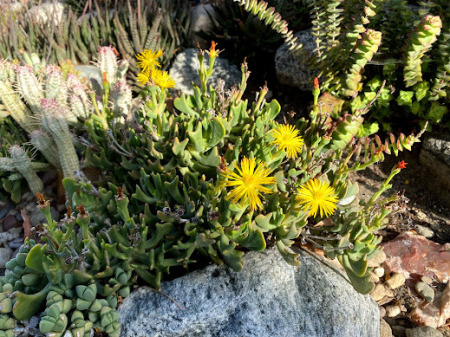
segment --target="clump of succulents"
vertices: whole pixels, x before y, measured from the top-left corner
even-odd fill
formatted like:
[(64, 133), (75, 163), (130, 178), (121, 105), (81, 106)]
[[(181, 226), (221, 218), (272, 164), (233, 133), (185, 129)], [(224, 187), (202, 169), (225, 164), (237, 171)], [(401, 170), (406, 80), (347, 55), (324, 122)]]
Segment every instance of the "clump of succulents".
[[(269, 245), (275, 245), (289, 264), (298, 265), (298, 254), (289, 248), (295, 243), (309, 243), (321, 247), (327, 255), (339, 258), (356, 290), (367, 294), (372, 288), (367, 260), (376, 253), (381, 239), (375, 235), (392, 209), (385, 204), (396, 202), (397, 196), (379, 201), (380, 194), (390, 187), (389, 182), (404, 166), (404, 162), (395, 167), (380, 189), (368, 202), (362, 203), (356, 197), (358, 186), (347, 178), (350, 172), (361, 170), (384, 159), (384, 155), (411, 148), (421, 135), (391, 137), (383, 143), (379, 137), (362, 137), (358, 132), (371, 105), (352, 113), (342, 110), (342, 102), (326, 93), (321, 95), (318, 80), (313, 91), (314, 103), (308, 120), (302, 119), (294, 124), (280, 124), (274, 120), (281, 110), (277, 101), (266, 102), (267, 87), (262, 87), (253, 103), (242, 99), (249, 74), (246, 63), (242, 64), (242, 82), (229, 92), (207, 85), (219, 52), (214, 43), (208, 51), (199, 50), (201, 86), (194, 88), (194, 94), (174, 98), (167, 89), (173, 83), (168, 73), (158, 73), (158, 51), (146, 51), (139, 56), (141, 75), (145, 75), (145, 88), (137, 99), (143, 103), (126, 118), (110, 102), (112, 82), (118, 67), (114, 54), (104, 50), (109, 62), (104, 69), (100, 100), (93, 100), (95, 112), (87, 117), (82, 152), (82, 167), (96, 170), (100, 178), (88, 180), (82, 173), (65, 178), (63, 182), (68, 198), (67, 214), (59, 223), (51, 218), (49, 202), (38, 193), (38, 205), (47, 220), (43, 227), (35, 230), (35, 237), (28, 239), (16, 257), (8, 263), (5, 277), (0, 278), (1, 288), (0, 296), (5, 302), (0, 318), (0, 333), (11, 337), (17, 324), (43, 312), (38, 321), (40, 331), (47, 336), (89, 336), (94, 329), (116, 337), (121, 333), (117, 308), (118, 301), (129, 294), (131, 285), (144, 282), (157, 289), (161, 288), (161, 278), (175, 268), (187, 268), (200, 260), (209, 259), (218, 264), (225, 263), (238, 272), (243, 268), (244, 251), (262, 251)], [(209, 57), (209, 67), (204, 66), (204, 57)]]
[[(316, 47), (311, 53), (295, 40), (287, 24), (275, 10), (264, 1), (250, 0), (234, 0), (282, 35), (292, 52), (299, 54), (299, 62), (306, 64), (319, 73), (323, 83), (323, 89), (346, 100), (353, 111), (360, 109), (369, 103), (376, 97), (369, 120), (380, 122), (386, 130), (390, 130), (395, 118), (420, 120), (421, 127), (427, 121), (431, 124), (443, 121), (448, 111), (449, 83), (450, 57), (448, 40), (450, 35), (449, 15), (450, 11), (449, 3), (438, 0), (420, 2), (419, 10), (414, 9), (404, 0), (374, 1), (365, 1), (358, 4), (351, 0), (340, 1), (306, 0), (312, 20), (312, 29)], [(367, 124), (364, 132), (368, 133), (376, 131), (377, 126)]]
[[(25, 179), (30, 189), (34, 194), (45, 191), (37, 172), (45, 171), (52, 167), (59, 171), (62, 177), (70, 177), (80, 170), (79, 161), (73, 142), (73, 134), (80, 130), (85, 118), (103, 118), (97, 114), (99, 105), (111, 105), (117, 116), (128, 115), (131, 108), (132, 90), (126, 82), (125, 76), (128, 66), (126, 61), (117, 62), (113, 49), (109, 47), (103, 47), (98, 49), (98, 59), (96, 64), (99, 74), (104, 74), (108, 86), (93, 80), (80, 79), (75, 73), (68, 73), (56, 66), (43, 64), (35, 54), (31, 55), (29, 64), (21, 65), (15, 62), (0, 60), (0, 100), (6, 113), (2, 117), (3, 122), (14, 128), (3, 128), (2, 137), (8, 141), (9, 154), (3, 151), (0, 161), (0, 172), (6, 176), (3, 180), (3, 188), (12, 195), (12, 200), (18, 202), (21, 197), (21, 180)], [(102, 95), (103, 90), (108, 90), (108, 100), (103, 100)], [(35, 160), (29, 153), (38, 150), (39, 154)], [(23, 133), (30, 141), (23, 142)], [(13, 133), (14, 129), (20, 133)]]

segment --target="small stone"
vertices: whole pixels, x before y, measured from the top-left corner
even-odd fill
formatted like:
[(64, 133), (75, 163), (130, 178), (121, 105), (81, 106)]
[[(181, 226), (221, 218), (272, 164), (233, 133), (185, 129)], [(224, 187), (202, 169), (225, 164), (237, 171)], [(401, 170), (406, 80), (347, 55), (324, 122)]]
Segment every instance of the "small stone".
[(20, 226), (15, 216), (10, 214), (5, 217), (3, 221), (3, 227), (5, 231), (7, 231), (12, 228), (19, 226)]
[(384, 282), (392, 289), (396, 289), (400, 287), (405, 284), (405, 277), (402, 275), (404, 274), (396, 273), (395, 273), (387, 280)]
[(21, 223), (22, 221), (23, 223), (23, 218), (21, 213), (19, 212), (17, 212), (15, 216), (17, 221)]
[(382, 318), (386, 316), (386, 310), (383, 306), (379, 306), (380, 316)]
[(386, 261), (386, 255), (383, 250), (380, 250), (377, 255), (376, 255), (372, 258), (368, 260), (368, 267), (377, 267), (379, 266)]
[(377, 283), (381, 280), (380, 279), (375, 273), (371, 272), (370, 274), (370, 278), (372, 282)]
[(428, 302), (432, 302), (434, 299), (435, 294), (433, 289), (427, 284), (424, 282), (418, 282), (417, 284), (416, 282), (415, 288), (416, 290), (422, 298), (423, 298)]
[(406, 329), (406, 337), (443, 337), (443, 334), (439, 331), (434, 328), (427, 326), (423, 326), (412, 329)]
[(421, 281), (429, 285), (433, 283), (433, 279), (428, 276), (425, 275), (421, 277)]
[(434, 235), (434, 231), (429, 228), (425, 226), (420, 225), (416, 225), (415, 227), (418, 234), (426, 238), (432, 238)]
[(383, 319), (381, 319), (380, 322), (380, 337), (391, 337), (393, 336), (391, 328), (387, 322)]
[(20, 237), (21, 232), (22, 234), (23, 228), (21, 227), (15, 227), (10, 229), (6, 232), (10, 234), (15, 238)]
[(370, 294), (375, 301), (379, 301), (383, 299), (386, 295), (386, 288), (381, 284), (377, 284), (373, 291)]
[(0, 248), (0, 268), (5, 268), (6, 263), (9, 261), (13, 252), (11, 248), (7, 247), (3, 248)]
[(37, 201), (34, 199), (36, 199), (35, 195), (31, 192), (27, 192), (22, 196), (22, 200), (27, 201)]
[(0, 220), (4, 218), (8, 212), (8, 209), (5, 205), (0, 211)]
[(398, 316), (401, 312), (401, 308), (397, 305), (392, 305), (394, 306), (388, 306), (384, 309), (386, 309), (386, 315), (389, 317), (394, 317)]
[(392, 331), (395, 337), (406, 337), (406, 328), (400, 325), (395, 325), (391, 327), (392, 329)]
[(19, 248), (23, 245), (24, 241), (22, 238), (17, 238), (9, 242), (9, 244), (8, 244), (11, 249), (15, 249)]
[(379, 277), (383, 277), (385, 273), (385, 271), (383, 267), (378, 267), (374, 269), (373, 272)]
[(423, 221), (427, 219), (428, 217), (425, 213), (419, 210), (417, 210), (416, 215), (416, 216), (418, 220)]

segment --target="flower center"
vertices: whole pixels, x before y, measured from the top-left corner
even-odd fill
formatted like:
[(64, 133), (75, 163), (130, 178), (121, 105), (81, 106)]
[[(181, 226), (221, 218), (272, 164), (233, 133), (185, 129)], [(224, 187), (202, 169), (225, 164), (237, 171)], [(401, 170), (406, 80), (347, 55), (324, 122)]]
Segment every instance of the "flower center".
[(244, 174), (243, 173), (242, 178), (243, 184), (248, 188), (253, 188), (257, 183), (254, 175)]

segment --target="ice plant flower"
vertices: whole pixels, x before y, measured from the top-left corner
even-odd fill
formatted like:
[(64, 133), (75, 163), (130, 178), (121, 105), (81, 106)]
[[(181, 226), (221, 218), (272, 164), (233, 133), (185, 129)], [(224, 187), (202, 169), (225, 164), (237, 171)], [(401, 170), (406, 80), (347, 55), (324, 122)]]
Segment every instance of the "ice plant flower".
[(249, 205), (251, 212), (262, 208), (262, 203), (260, 197), (263, 193), (269, 194), (273, 192), (271, 190), (263, 185), (267, 185), (274, 184), (276, 181), (274, 177), (269, 177), (271, 170), (266, 167), (265, 163), (261, 163), (257, 164), (256, 160), (252, 158), (248, 158), (244, 157), (240, 163), (240, 169), (237, 165), (235, 169), (237, 173), (232, 171), (227, 167), (223, 170), (222, 175), (226, 180), (220, 184), (224, 187), (234, 187), (227, 196), (227, 200), (232, 199), (233, 202), (240, 202), (241, 205)]
[(333, 214), (336, 209), (336, 204), (338, 200), (334, 190), (327, 182), (316, 179), (311, 179), (305, 184), (300, 187), (297, 191), (296, 201), (300, 204), (305, 211), (309, 211), (309, 215), (313, 216), (315, 217), (319, 212), (321, 217), (327, 217)]
[(150, 79), (149, 74), (150, 73), (146, 71), (142, 71), (137, 75), (136, 79), (138, 83), (142, 85), (146, 85), (149, 81)]
[(152, 79), (155, 83), (157, 85), (162, 89), (172, 88), (176, 85), (175, 81), (171, 78), (168, 72), (159, 70), (160, 69), (154, 69), (152, 72), (151, 77)]
[(217, 45), (218, 44), (213, 41), (212, 40), (210, 49), (209, 51), (205, 51), (208, 53), (209, 57), (213, 58), (217, 58), (219, 55), (221, 51), (222, 50), (217, 50), (215, 49)]
[(273, 145), (276, 145), (279, 149), (285, 151), (288, 158), (295, 159), (297, 155), (301, 152), (302, 144), (303, 146), (303, 141), (302, 137), (298, 135), (299, 131), (294, 126), (290, 125), (279, 125), (278, 128), (272, 131), (272, 135), (276, 139), (270, 143)]
[(152, 70), (156, 68), (160, 67), (160, 63), (156, 60), (163, 55), (163, 54), (162, 50), (158, 50), (154, 52), (151, 50), (144, 50), (143, 52), (136, 55), (136, 59), (138, 60), (138, 67), (146, 71)]
[(402, 169), (406, 168), (406, 165), (409, 163), (406, 163), (403, 159), (402, 161), (398, 163), (397, 168), (401, 170)]

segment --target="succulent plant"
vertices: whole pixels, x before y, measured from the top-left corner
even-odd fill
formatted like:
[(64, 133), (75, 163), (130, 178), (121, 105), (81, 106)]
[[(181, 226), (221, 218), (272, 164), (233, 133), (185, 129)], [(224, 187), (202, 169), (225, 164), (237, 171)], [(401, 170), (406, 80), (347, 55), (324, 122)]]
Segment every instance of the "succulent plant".
[[(16, 257), (7, 263), (5, 276), (0, 278), (0, 302), (5, 300), (4, 311), (0, 313), (0, 333), (10, 337), (13, 327), (38, 314), (40, 332), (48, 336), (89, 336), (95, 330), (113, 336), (120, 336), (119, 314), (116, 309), (119, 299), (128, 296), (132, 285), (142, 281), (159, 290), (162, 278), (175, 268), (188, 269), (190, 265), (206, 258), (218, 264), (225, 263), (238, 272), (243, 268), (244, 251), (263, 251), (268, 243), (275, 245), (289, 264), (299, 265), (298, 255), (289, 249), (293, 244), (309, 243), (322, 248), (328, 256), (339, 258), (356, 290), (367, 294), (373, 287), (366, 261), (376, 253), (380, 239), (373, 233), (383, 226), (385, 218), (392, 211), (385, 204), (397, 202), (397, 195), (384, 200), (377, 200), (404, 165), (396, 166), (376, 194), (364, 204), (357, 199), (358, 185), (347, 178), (350, 172), (362, 170), (384, 159), (384, 155), (409, 149), (422, 135), (392, 136), (384, 142), (377, 136), (362, 136), (359, 131), (371, 104), (354, 111), (345, 111), (342, 101), (327, 94), (321, 96), (318, 81), (313, 92), (314, 101), (309, 120), (301, 119), (294, 125), (280, 125), (275, 120), (281, 106), (275, 101), (265, 102), (268, 87), (262, 87), (257, 98), (252, 104), (242, 99), (249, 74), (246, 64), (242, 65), (241, 85), (226, 93), (207, 84), (219, 52), (214, 42), (207, 54), (209, 66), (204, 65), (205, 51), (199, 51), (201, 85), (189, 96), (172, 97), (166, 87), (150, 80), (140, 94), (143, 104), (137, 109), (119, 110), (110, 100), (112, 83), (122, 81), (108, 76), (121, 71), (111, 48), (101, 49), (99, 59), (104, 79), (97, 91), (98, 100), (92, 92), (94, 112), (87, 116), (86, 130), (80, 152), (84, 155), (83, 167), (98, 170), (100, 180), (90, 181), (80, 172), (63, 180), (68, 199), (66, 216), (59, 221), (51, 218), (49, 201), (38, 192), (38, 207), (46, 218), (46, 224), (35, 230), (34, 239), (27, 238)], [(55, 109), (57, 100), (44, 98), (44, 109)], [(331, 226), (317, 225), (327, 218)], [(122, 119), (124, 111), (132, 114)]]
[[(292, 38), (293, 34), (278, 14), (263, 1), (249, 0), (235, 0), (246, 10), (254, 14), (264, 23), (272, 23), (272, 27), (284, 38), (292, 52), (299, 55), (299, 61), (318, 71), (323, 83), (323, 89), (346, 100), (350, 106), (359, 108), (359, 103), (367, 104), (375, 97), (377, 98), (368, 121), (381, 123), (386, 130), (390, 130), (393, 122), (399, 117), (403, 123), (406, 117), (418, 116), (422, 127), (425, 122), (438, 123), (445, 119), (447, 109), (445, 101), (448, 96), (448, 76), (449, 58), (448, 47), (449, 27), (449, 5), (441, 1), (433, 1), (419, 2), (423, 6), (418, 10), (410, 6), (403, 0), (375, 1), (365, 1), (358, 4), (351, 0), (337, 1), (307, 0), (307, 3), (311, 16), (316, 47), (312, 53), (308, 51)], [(376, 95), (384, 80), (386, 80), (383, 93)], [(369, 132), (373, 124), (366, 124), (364, 132)], [(398, 41), (403, 39), (407, 42), (399, 48)], [(278, 23), (273, 25), (276, 17)]]
[(43, 25), (36, 21), (33, 16), (29, 17), (24, 14), (20, 15), (14, 20), (8, 20), (1, 28), (6, 32), (0, 36), (0, 54), (4, 58), (18, 59), (24, 61), (23, 51), (40, 55), (49, 63), (64, 66), (69, 61), (74, 64), (87, 64), (97, 53), (98, 47), (102, 45), (112, 45), (130, 63), (131, 71), (129, 77), (134, 83), (134, 76), (137, 72), (134, 56), (145, 49), (164, 49), (166, 53), (162, 62), (165, 69), (176, 52), (185, 42), (189, 24), (189, 6), (186, 0), (168, 1), (159, 1), (146, 2), (139, 0), (131, 3), (126, 1), (115, 2), (105, 1), (101, 4), (96, 1), (84, 2), (82, 12), (69, 9), (61, 22)]
[[(80, 171), (79, 160), (75, 150), (72, 133), (80, 129), (80, 122), (94, 114), (99, 121), (103, 117), (106, 124), (106, 116), (95, 115), (99, 105), (111, 105), (113, 111), (119, 119), (127, 116), (131, 109), (131, 87), (125, 82), (125, 74), (129, 64), (125, 61), (118, 62), (112, 47), (101, 47), (98, 52), (97, 66), (99, 72), (105, 74), (104, 80), (108, 83), (105, 88), (110, 94), (108, 100), (103, 100), (103, 85), (91, 80), (90, 83), (80, 80), (78, 76), (72, 73), (65, 74), (61, 69), (53, 65), (48, 65), (34, 69), (29, 65), (21, 65), (2, 60), (0, 64), (0, 76), (2, 80), (0, 86), (0, 102), (3, 103), (9, 115), (3, 118), (9, 120), (9, 125), (14, 122), (27, 133), (30, 141), (26, 146), (12, 145), (12, 140), (8, 141), (10, 145), (10, 156), (4, 153), (0, 160), (0, 172), (10, 172), (15, 180), (4, 180), (4, 188), (14, 196), (13, 200), (17, 202), (20, 198), (20, 184), (11, 187), (8, 181), (17, 181), (24, 177), (33, 193), (43, 192), (43, 185), (36, 172), (48, 170), (50, 166), (61, 171), (63, 177), (69, 177)], [(27, 154), (31, 148), (37, 149), (40, 153), (37, 161), (32, 161)], [(9, 131), (5, 127), (2, 134), (8, 138), (14, 138)], [(100, 88), (97, 93), (91, 88)]]

